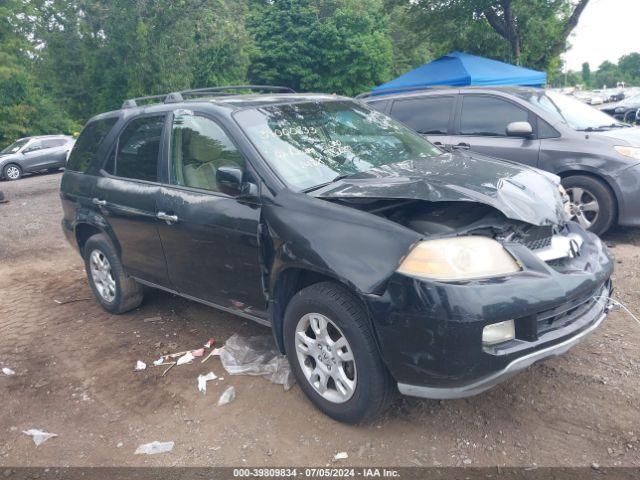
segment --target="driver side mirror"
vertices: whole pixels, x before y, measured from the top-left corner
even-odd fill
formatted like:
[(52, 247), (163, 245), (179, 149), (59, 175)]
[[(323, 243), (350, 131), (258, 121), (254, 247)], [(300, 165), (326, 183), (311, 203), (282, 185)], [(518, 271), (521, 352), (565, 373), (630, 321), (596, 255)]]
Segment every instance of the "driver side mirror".
[(238, 197), (252, 198), (258, 196), (258, 187), (253, 183), (247, 182), (243, 182), (243, 170), (235, 166), (221, 166), (216, 171), (216, 183), (219, 190), (221, 192), (231, 196)]
[(528, 137), (532, 135), (533, 131), (532, 127), (530, 123), (526, 121), (520, 121), (518, 122), (512, 122), (508, 124), (506, 128), (506, 132), (507, 136), (516, 137)]

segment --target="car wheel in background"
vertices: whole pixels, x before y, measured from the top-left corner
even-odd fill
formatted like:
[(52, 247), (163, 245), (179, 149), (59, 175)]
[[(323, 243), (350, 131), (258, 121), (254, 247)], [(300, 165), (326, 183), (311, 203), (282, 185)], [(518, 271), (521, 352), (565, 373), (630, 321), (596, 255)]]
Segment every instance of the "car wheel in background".
[(111, 313), (118, 314), (131, 310), (139, 306), (143, 299), (143, 287), (132, 278), (127, 276), (124, 271), (121, 263), (109, 239), (103, 234), (97, 234), (88, 239), (83, 249), (86, 273), (92, 290), (96, 298), (103, 308)]
[(309, 286), (296, 294), (286, 308), (284, 323), (285, 349), (295, 376), (302, 390), (319, 409), (336, 420), (348, 423), (358, 423), (376, 416), (388, 406), (396, 390), (392, 379), (381, 359), (366, 312), (356, 298), (342, 286), (329, 282), (324, 282)]
[(571, 220), (576, 221), (584, 228), (596, 234), (600, 235), (606, 232), (612, 225), (616, 217), (616, 203), (612, 192), (603, 182), (593, 177), (585, 175), (576, 175), (567, 177), (562, 180), (562, 184), (568, 194), (570, 201)]
[(22, 170), (20, 166), (16, 164), (7, 164), (3, 170), (3, 178), (10, 180), (19, 180), (22, 176)]

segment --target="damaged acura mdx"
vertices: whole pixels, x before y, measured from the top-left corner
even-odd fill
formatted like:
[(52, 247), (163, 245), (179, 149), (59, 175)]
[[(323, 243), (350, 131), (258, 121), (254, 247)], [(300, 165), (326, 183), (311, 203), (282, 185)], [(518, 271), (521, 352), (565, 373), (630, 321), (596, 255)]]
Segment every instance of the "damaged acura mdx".
[(145, 99), (128, 100), (120, 110), (99, 115), (88, 122), (71, 153), (61, 186), (64, 233), (84, 258), (89, 283), (99, 303), (112, 314), (137, 308), (143, 300), (143, 286), (159, 288), (270, 326), (280, 350), (287, 355), (299, 386), (317, 407), (336, 420), (354, 423), (373, 417), (387, 406), (397, 390), (407, 395), (443, 400), (480, 393), (538, 360), (563, 353), (600, 325), (608, 311), (613, 261), (600, 239), (568, 220), (559, 178), (539, 170), (462, 151), (446, 153), (394, 120), (351, 99), (332, 95), (286, 93), (284, 88), (270, 87), (267, 94), (233, 93), (233, 86), (172, 93), (155, 104), (139, 105)]

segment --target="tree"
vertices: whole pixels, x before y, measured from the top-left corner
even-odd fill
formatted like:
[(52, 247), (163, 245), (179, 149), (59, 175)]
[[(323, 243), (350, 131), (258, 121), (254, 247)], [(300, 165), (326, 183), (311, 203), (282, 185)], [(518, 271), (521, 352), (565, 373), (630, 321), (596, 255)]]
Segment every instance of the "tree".
[(615, 87), (617, 83), (620, 79), (620, 73), (618, 69), (618, 66), (608, 61), (604, 61), (599, 67), (597, 71), (593, 75), (594, 78), (593, 85), (598, 88), (609, 87)]
[(32, 46), (28, 40), (28, 17), (32, 12), (29, 4), (21, 1), (5, 0), (0, 6), (0, 147), (3, 147), (21, 137), (31, 135), (49, 133), (72, 133), (78, 127), (60, 107), (37, 86), (36, 80), (27, 67), (33, 54)]
[(249, 72), (251, 82), (285, 85), (301, 91), (314, 90), (352, 95), (367, 90), (389, 78), (392, 62), (392, 47), (380, 0), (274, 0), (267, 2), (255, 2), (254, 14), (250, 19), (249, 27), (260, 50), (254, 57)]
[(465, 50), (486, 55), (535, 68), (552, 69), (561, 53), (567, 48), (567, 40), (590, 0), (389, 0), (394, 3), (401, 2), (412, 5), (414, 12), (423, 19), (423, 29), (428, 30), (431, 39), (446, 46), (455, 44)]
[(636, 52), (621, 56), (618, 62), (618, 69), (623, 78), (627, 83), (634, 84), (640, 84), (640, 53)]
[(590, 84), (591, 79), (591, 75), (590, 66), (588, 62), (584, 62), (582, 65), (582, 81), (584, 85), (588, 87)]

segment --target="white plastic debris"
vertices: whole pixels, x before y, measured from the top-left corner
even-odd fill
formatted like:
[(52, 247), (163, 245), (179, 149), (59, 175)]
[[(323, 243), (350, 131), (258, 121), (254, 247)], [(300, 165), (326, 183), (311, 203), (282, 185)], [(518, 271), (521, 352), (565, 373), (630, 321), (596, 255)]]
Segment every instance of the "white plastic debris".
[(161, 366), (164, 362), (164, 357), (160, 357), (160, 358), (154, 361), (153, 360), (153, 365), (156, 366)]
[(139, 360), (136, 363), (135, 367), (135, 371), (141, 371), (146, 369), (146, 364), (143, 362)]
[(37, 429), (31, 429), (21, 432), (26, 435), (31, 436), (36, 446), (40, 445), (49, 439), (58, 436), (58, 434), (45, 432)]
[(334, 461), (343, 460), (348, 458), (348, 456), (347, 452), (339, 452), (334, 455)]
[(230, 375), (253, 375), (262, 376), (273, 383), (284, 385), (286, 391), (291, 388), (293, 381), (288, 360), (285, 356), (281, 355), (274, 343), (272, 336), (268, 335), (248, 337), (244, 337), (234, 334), (225, 343), (223, 347), (219, 349), (219, 355), (223, 366)]
[(217, 405), (220, 406), (225, 405), (231, 402), (235, 399), (236, 393), (235, 394), (235, 389), (232, 385), (223, 392), (219, 398)]
[(3, 367), (5, 368), (2, 368), (2, 373), (7, 376), (11, 376), (15, 375), (15, 371), (7, 367)]
[(206, 393), (206, 383), (209, 381), (214, 380), (218, 377), (212, 372), (207, 373), (209, 374), (203, 375), (199, 375), (197, 380), (198, 382), (198, 390), (203, 393)]
[(195, 358), (191, 351), (189, 351), (179, 358), (178, 358), (177, 362), (177, 366), (179, 366), (185, 364), (192, 363)]
[(150, 455), (171, 452), (174, 446), (174, 441), (164, 442), (153, 441), (153, 442), (146, 444), (142, 444), (136, 449), (135, 454), (145, 454)]

